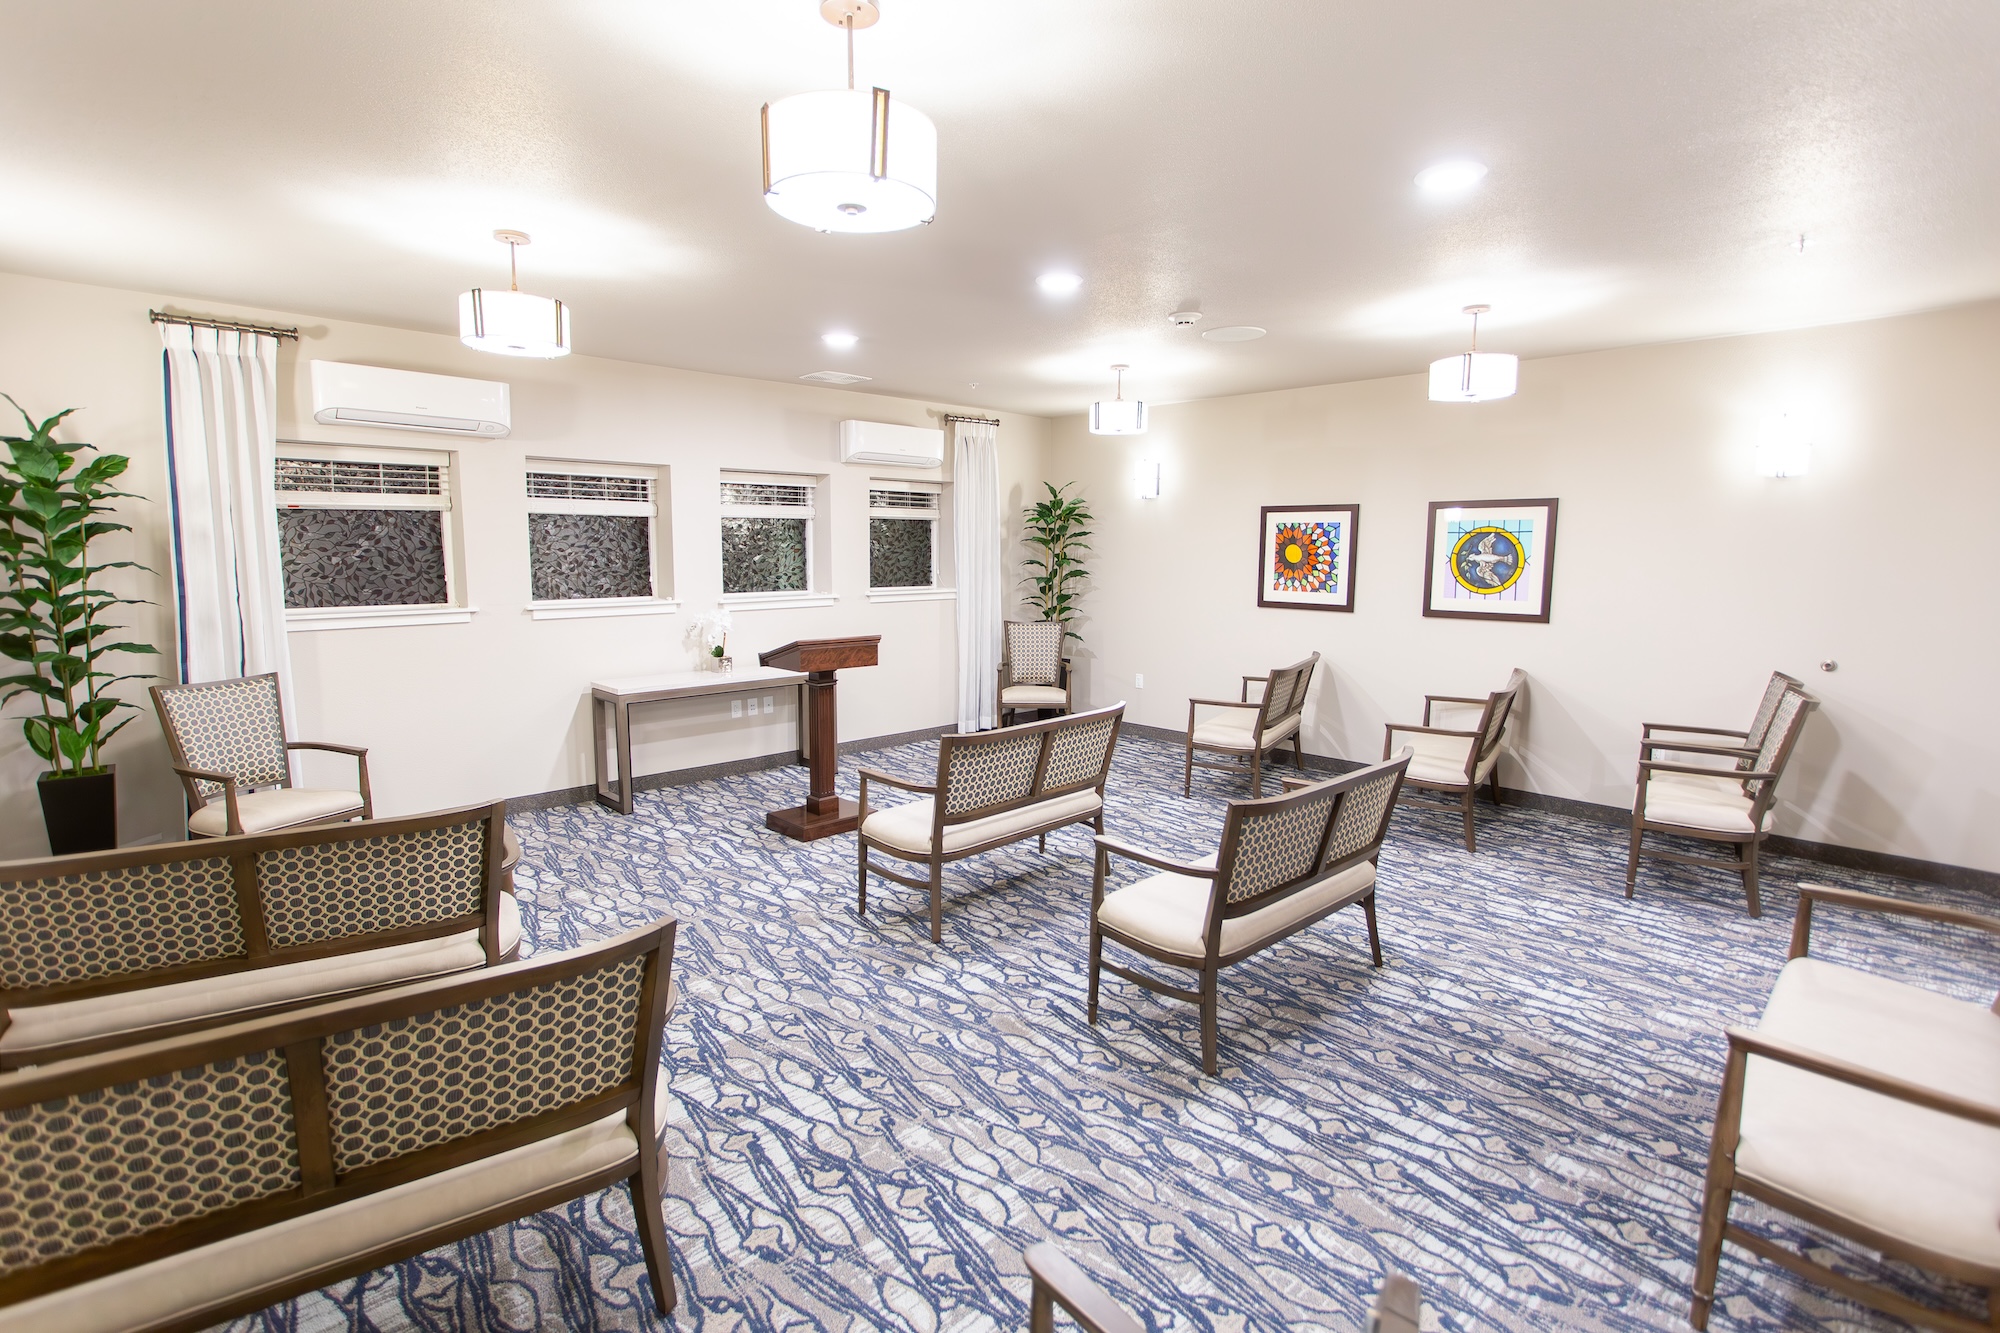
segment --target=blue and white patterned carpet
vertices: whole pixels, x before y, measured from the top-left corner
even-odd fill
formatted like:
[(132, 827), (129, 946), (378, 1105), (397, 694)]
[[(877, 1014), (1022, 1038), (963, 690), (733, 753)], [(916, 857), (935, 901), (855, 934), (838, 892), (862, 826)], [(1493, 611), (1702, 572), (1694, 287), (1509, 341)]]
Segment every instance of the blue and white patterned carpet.
[[(522, 900), (535, 949), (561, 948), (677, 913), (682, 997), (667, 1034), (675, 1107), (667, 1216), (682, 1299), (674, 1324), (707, 1329), (1024, 1329), (1023, 1247), (1053, 1237), (1154, 1329), (1357, 1329), (1386, 1267), (1423, 1282), (1427, 1329), (1684, 1329), (1696, 1209), (1726, 1023), (1753, 1020), (1785, 954), (1796, 881), (1804, 878), (1991, 908), (1974, 896), (1780, 860), (1769, 867), (1763, 920), (1748, 919), (1732, 877), (1648, 862), (1634, 903), (1622, 899), (1623, 830), (1549, 814), (1481, 807), (1479, 854), (1464, 852), (1455, 817), (1399, 812), (1382, 861), (1379, 895), (1386, 968), (1370, 969), (1359, 912), (1343, 913), (1224, 975), (1220, 1078), (1199, 1075), (1195, 1010), (1108, 977), (1099, 1026), (1083, 1018), (1090, 841), (1085, 827), (948, 867), (944, 945), (930, 945), (923, 896), (876, 880), (867, 919), (854, 915), (854, 839), (800, 845), (763, 830), (762, 812), (798, 800), (804, 774), (792, 768), (647, 793), (629, 819), (589, 805), (520, 814)], [(615, 1189), (237, 1323), (239, 1330), (654, 1329), (627, 1197)], [(1236, 779), (1205, 773), (1182, 799), (1177, 748), (1127, 738), (1117, 760), (1107, 830), (1182, 855), (1211, 850)], [(1815, 928), (1815, 952), (1988, 999), (1993, 960), (1949, 931), (1831, 912)], [(1717, 1330), (1897, 1328), (1901, 1325), (1731, 1253), (1721, 1278)], [(934, 745), (864, 755), (869, 764), (928, 779)], [(1880, 1273), (1871, 1257), (1819, 1238), (1818, 1257)], [(1973, 1295), (1902, 1274), (1907, 1290), (1961, 1302)]]

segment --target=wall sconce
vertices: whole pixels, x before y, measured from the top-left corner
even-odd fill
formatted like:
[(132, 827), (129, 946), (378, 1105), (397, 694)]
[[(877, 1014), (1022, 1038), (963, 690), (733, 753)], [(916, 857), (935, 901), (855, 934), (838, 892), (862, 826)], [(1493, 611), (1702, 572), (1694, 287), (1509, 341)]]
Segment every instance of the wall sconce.
[(1788, 414), (1781, 418), (1773, 433), (1757, 442), (1754, 450), (1757, 475), (1775, 478), (1802, 476), (1809, 472), (1812, 452), (1811, 441), (1801, 426)]
[(1162, 466), (1158, 461), (1142, 461), (1137, 464), (1135, 475), (1138, 499), (1146, 500), (1155, 500), (1161, 497)]

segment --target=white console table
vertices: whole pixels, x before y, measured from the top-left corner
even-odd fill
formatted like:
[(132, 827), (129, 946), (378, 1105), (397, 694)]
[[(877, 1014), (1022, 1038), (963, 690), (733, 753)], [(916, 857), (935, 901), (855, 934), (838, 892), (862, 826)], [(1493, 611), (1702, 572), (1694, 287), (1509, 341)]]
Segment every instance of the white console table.
[[(754, 692), (789, 686), (800, 687), (798, 722), (801, 755), (806, 747), (806, 714), (804, 688), (809, 678), (805, 672), (747, 665), (726, 673), (711, 671), (683, 671), (624, 677), (591, 683), (597, 802), (625, 814), (632, 813), (634, 796), (630, 711), (633, 706), (704, 696)], [(615, 740), (616, 782), (607, 763), (606, 721)]]

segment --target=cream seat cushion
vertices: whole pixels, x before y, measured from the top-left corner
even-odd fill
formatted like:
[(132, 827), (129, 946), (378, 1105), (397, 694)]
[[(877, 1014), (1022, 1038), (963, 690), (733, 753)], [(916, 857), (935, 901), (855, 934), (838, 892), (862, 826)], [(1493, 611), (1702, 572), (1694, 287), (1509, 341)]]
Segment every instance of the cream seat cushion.
[[(1753, 803), (1743, 792), (1740, 783), (1697, 778), (1688, 783), (1660, 783), (1657, 778), (1646, 786), (1643, 810), (1644, 819), (1648, 822), (1727, 833), (1749, 833), (1753, 831), (1750, 815)], [(1766, 809), (1756, 831), (1768, 832), (1773, 811)]]
[[(2000, 1131), (1752, 1056), (1746, 1069), (1737, 1173), (1789, 1193), (1841, 1218), (1965, 1263), (2000, 1269)], [(1987, 1008), (1869, 973), (1806, 957), (1787, 962), (1764, 1010), (1758, 1033), (2000, 1110), (2000, 1017)]]
[[(371, 1251), (407, 1241), (427, 1231), (636, 1160), (638, 1145), (622, 1111), (565, 1133), (338, 1205), (18, 1304), (0, 1308), (0, 1333), (118, 1333), (146, 1329), (268, 1290), (281, 1289), (288, 1280), (328, 1266), (357, 1261)], [(668, 1081), (663, 1075), (657, 1082), (655, 1125), (665, 1127)]]
[[(1058, 796), (983, 818), (944, 827), (942, 852), (950, 855), (981, 844), (1023, 836), (1095, 815), (1101, 808), (1102, 800), (1094, 788)], [(872, 812), (860, 828), (869, 839), (890, 848), (920, 856), (929, 856), (934, 802), (928, 797)]]
[[(247, 970), (209, 978), (8, 1011), (9, 1024), (0, 1037), (0, 1049), (17, 1058), (47, 1046), (115, 1033), (143, 1034), (148, 1028), (198, 1019), (219, 1018), (272, 1005), (339, 996), (346, 993), (482, 967), (487, 960), (476, 929), (434, 939)], [(511, 952), (520, 942), (522, 928), (519, 906), (512, 894), (500, 894), (499, 933), (502, 953)]]
[[(256, 833), (335, 818), (359, 812), (363, 807), (363, 800), (357, 791), (284, 788), (238, 793), (239, 820), (245, 833)], [(190, 835), (203, 836), (224, 836), (227, 830), (227, 809), (225, 800), (219, 795), (188, 817)]]
[[(1436, 785), (1466, 786), (1465, 763), (1476, 738), (1430, 734), (1425, 732), (1396, 730), (1390, 740), (1392, 750), (1399, 750), (1407, 744), (1414, 751), (1405, 779)], [(1489, 777), (1500, 756), (1500, 747), (1496, 747), (1478, 766), (1472, 781), (1475, 786)]]
[[(1166, 951), (1197, 959), (1206, 955), (1207, 917), (1212, 881), (1164, 871), (1107, 894), (1097, 913), (1100, 924)], [(1247, 915), (1224, 919), (1220, 934), (1220, 951), (1224, 956), (1284, 935), (1317, 910), (1375, 882), (1375, 865), (1364, 862)], [(1191, 864), (1213, 867), (1216, 855), (1210, 854)]]
[(1007, 706), (1028, 708), (1063, 707), (1069, 702), (1067, 692), (1060, 687), (1040, 685), (1014, 685), (1001, 690), (1000, 701)]
[[(1252, 745), (1252, 732), (1261, 714), (1254, 708), (1228, 708), (1220, 711), (1214, 716), (1197, 723), (1191, 734), (1194, 744), (1248, 750)], [(1267, 748), (1289, 737), (1299, 729), (1300, 715), (1294, 714), (1262, 732), (1262, 748)]]

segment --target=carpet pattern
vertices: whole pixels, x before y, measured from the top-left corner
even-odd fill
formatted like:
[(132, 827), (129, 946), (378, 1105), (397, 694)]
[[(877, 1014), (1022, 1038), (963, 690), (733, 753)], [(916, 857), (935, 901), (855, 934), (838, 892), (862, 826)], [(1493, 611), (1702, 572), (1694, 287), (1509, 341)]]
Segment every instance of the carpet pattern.
[[(1481, 806), (1479, 854), (1464, 852), (1455, 816), (1397, 812), (1377, 889), (1386, 967), (1371, 969), (1359, 911), (1344, 912), (1223, 974), (1219, 1079), (1199, 1075), (1197, 1010), (1108, 977), (1098, 1026), (1083, 1020), (1091, 842), (1083, 826), (948, 867), (944, 945), (930, 945), (923, 895), (875, 879), (867, 918), (855, 916), (853, 838), (798, 845), (762, 828), (762, 811), (797, 800), (802, 772), (776, 770), (643, 794), (629, 819), (587, 804), (514, 816), (525, 854), (517, 876), (532, 952), (564, 948), (676, 913), (681, 998), (666, 1035), (674, 1103), (666, 1215), (682, 1302), (672, 1324), (705, 1329), (1009, 1330), (1026, 1327), (1025, 1245), (1053, 1238), (1154, 1330), (1359, 1329), (1385, 1269), (1409, 1271), (1423, 1284), (1427, 1329), (1684, 1329), (1697, 1203), (1727, 1023), (1753, 1021), (1783, 960), (1800, 878), (1990, 910), (1977, 896), (1774, 858), (1761, 921), (1747, 918), (1734, 877), (1649, 861), (1634, 903), (1623, 900), (1624, 831), (1559, 815)], [(654, 1329), (628, 1197), (616, 1188), (234, 1323), (232, 1330)], [(1247, 794), (1245, 781), (1208, 772), (1181, 798), (1178, 748), (1128, 737), (1115, 764), (1106, 830), (1181, 857), (1214, 850), (1225, 798)], [(1991, 947), (1939, 926), (1828, 911), (1815, 924), (1814, 952), (1986, 1000), (1995, 982)], [(1717, 1330), (1901, 1328), (1900, 1324), (1730, 1251), (1718, 1287)], [(1889, 1272), (1875, 1257), (1738, 1205), (1738, 1213), (1861, 1275)], [(1890, 1275), (1909, 1294), (1977, 1309), (1974, 1293), (1903, 1269)], [(927, 781), (935, 745), (863, 755), (863, 762)]]

